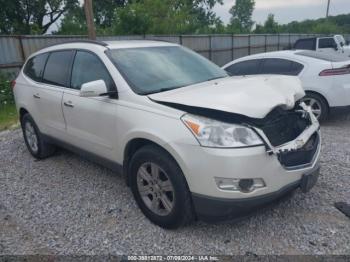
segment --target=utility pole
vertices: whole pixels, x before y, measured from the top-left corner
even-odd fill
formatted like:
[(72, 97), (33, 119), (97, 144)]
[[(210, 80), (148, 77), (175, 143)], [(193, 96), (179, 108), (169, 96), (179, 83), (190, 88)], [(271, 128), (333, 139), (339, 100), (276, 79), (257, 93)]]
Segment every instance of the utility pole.
[(86, 19), (88, 31), (88, 35), (89, 39), (94, 40), (96, 40), (96, 33), (95, 31), (93, 11), (92, 4), (92, 0), (84, 0), (84, 8)]
[(329, 14), (330, 0), (328, 0), (327, 7), (326, 19), (327, 17), (328, 19)]

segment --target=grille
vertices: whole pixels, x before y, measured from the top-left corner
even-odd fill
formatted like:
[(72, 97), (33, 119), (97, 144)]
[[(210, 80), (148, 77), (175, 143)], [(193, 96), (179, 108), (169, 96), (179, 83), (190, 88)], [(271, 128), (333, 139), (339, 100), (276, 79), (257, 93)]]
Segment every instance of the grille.
[(303, 117), (301, 113), (293, 111), (287, 111), (280, 109), (276, 109), (269, 114), (266, 118), (265, 123), (260, 126), (260, 128), (265, 134), (273, 146), (278, 146), (291, 141), (297, 138), (311, 123), (309, 119)]
[(289, 152), (282, 152), (278, 154), (278, 158), (281, 164), (285, 166), (286, 167), (293, 167), (310, 164), (312, 161), (317, 150), (319, 142), (319, 136), (316, 132), (301, 149)]

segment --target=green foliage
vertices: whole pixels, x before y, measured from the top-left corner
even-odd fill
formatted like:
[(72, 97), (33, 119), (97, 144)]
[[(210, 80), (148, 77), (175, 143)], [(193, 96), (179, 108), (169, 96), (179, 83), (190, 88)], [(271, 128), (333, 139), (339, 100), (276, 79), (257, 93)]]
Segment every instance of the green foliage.
[(263, 33), (267, 33), (271, 34), (278, 33), (279, 31), (279, 24), (275, 21), (274, 16), (273, 14), (269, 14), (268, 17), (263, 26), (259, 25), (256, 26), (255, 33), (259, 33), (259, 34)]
[(31, 1), (23, 0), (0, 0), (0, 34), (42, 34), (46, 33), (50, 26), (58, 20), (67, 10), (72, 8), (78, 4), (78, 0), (35, 0)]
[(254, 10), (255, 4), (255, 0), (236, 0), (236, 2), (234, 6), (229, 11), (232, 16), (231, 15), (230, 23), (228, 26), (228, 30), (233, 33), (250, 33), (253, 25), (254, 25), (254, 23), (252, 19), (252, 14)]
[(0, 106), (8, 104), (13, 104), (14, 102), (13, 94), (12, 89), (10, 85), (10, 76), (2, 73), (0, 73)]
[[(129, 34), (181, 34), (192, 33), (225, 32), (225, 27), (222, 22), (215, 14), (212, 9), (216, 3), (222, 4), (222, 0), (131, 0), (127, 1), (123, 0), (103, 0), (101, 1), (94, 1), (94, 13), (96, 30), (98, 34), (120, 34), (124, 35)], [(79, 34), (86, 33), (86, 25), (83, 7), (79, 7), (69, 11), (62, 21), (61, 26), (56, 34)]]
[(0, 131), (13, 127), (14, 127), (18, 120), (16, 108), (14, 103), (14, 99), (12, 89), (10, 86), (10, 82), (11, 76), (7, 74), (0, 73)]
[(0, 105), (0, 131), (11, 128), (15, 128), (18, 127), (18, 116), (15, 105), (13, 104), (7, 104), (5, 105)]

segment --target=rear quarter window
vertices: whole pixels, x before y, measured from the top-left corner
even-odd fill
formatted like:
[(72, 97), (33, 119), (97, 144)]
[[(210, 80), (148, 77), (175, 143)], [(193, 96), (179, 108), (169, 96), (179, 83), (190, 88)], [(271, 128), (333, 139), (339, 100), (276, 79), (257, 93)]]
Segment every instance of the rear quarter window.
[(274, 58), (270, 58), (268, 59), (264, 59), (264, 60), (261, 67), (261, 73), (264, 74), (275, 74), (286, 75), (295, 76), (299, 74), (302, 70), (304, 66), (301, 64), (290, 60), (284, 59)]
[(35, 56), (28, 60), (23, 70), (24, 74), (30, 78), (35, 81), (40, 82), (41, 80), (45, 65), (48, 55), (47, 53), (43, 54), (42, 54)]

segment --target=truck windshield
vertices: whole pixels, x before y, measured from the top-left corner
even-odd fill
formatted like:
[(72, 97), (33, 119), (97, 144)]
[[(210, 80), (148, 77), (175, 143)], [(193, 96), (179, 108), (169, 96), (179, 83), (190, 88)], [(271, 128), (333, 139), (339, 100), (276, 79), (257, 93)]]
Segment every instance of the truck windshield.
[(159, 47), (145, 47), (137, 48), (115, 49), (109, 50), (107, 54), (133, 90), (136, 94), (144, 95), (161, 92), (178, 88), (198, 83), (220, 78), (228, 77), (228, 73), (200, 55), (183, 47), (177, 46), (161, 46)]

